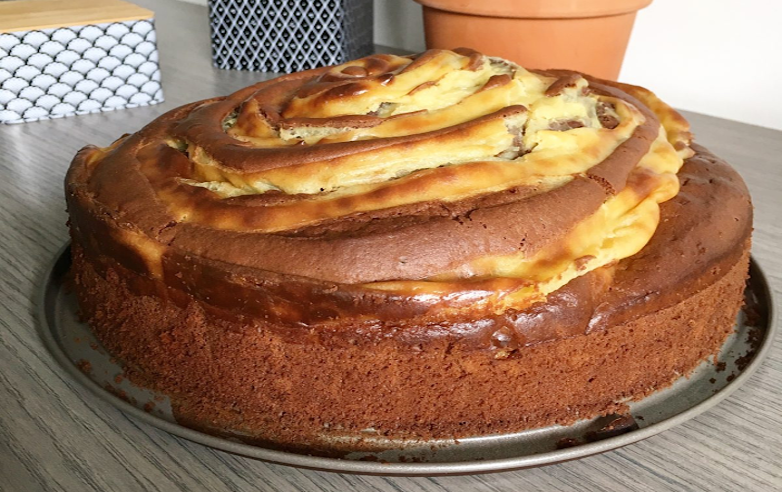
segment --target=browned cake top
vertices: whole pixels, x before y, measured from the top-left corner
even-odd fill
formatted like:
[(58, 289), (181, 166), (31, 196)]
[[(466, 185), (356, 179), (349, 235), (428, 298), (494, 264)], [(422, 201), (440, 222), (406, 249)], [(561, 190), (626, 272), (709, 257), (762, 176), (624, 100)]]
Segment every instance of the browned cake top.
[(356, 289), (368, 296), (429, 299), (446, 311), (459, 303), (444, 302), (456, 298), (492, 313), (528, 307), (588, 273), (637, 253), (650, 241), (660, 221), (660, 204), (677, 195), (681, 184), (676, 174), (692, 153), (687, 122), (648, 91), (564, 71), (528, 71), (512, 63), (468, 50), (434, 50), (415, 56), (376, 55), (337, 66), (288, 75), (249, 87), (228, 96), (195, 103), (168, 112), (134, 135), (125, 136), (108, 148), (87, 147), (77, 154), (67, 178), (71, 215), (90, 214), (112, 222), (110, 233), (116, 255), (132, 256), (150, 278), (165, 277), (164, 261), (174, 253), (274, 275)]

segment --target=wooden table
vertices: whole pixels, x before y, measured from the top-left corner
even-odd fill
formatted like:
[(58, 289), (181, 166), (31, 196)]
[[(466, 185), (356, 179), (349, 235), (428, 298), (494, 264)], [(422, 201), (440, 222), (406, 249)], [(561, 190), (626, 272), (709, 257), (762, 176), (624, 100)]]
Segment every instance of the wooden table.
[[(123, 133), (132, 132), (166, 110), (194, 100), (227, 93), (264, 78), (263, 74), (222, 71), (211, 68), (206, 8), (175, 1), (138, 1), (156, 11), (166, 103), (156, 106), (12, 126), (0, 127), (0, 364), (0, 491), (68, 490), (80, 492), (118, 490), (374, 490), (391, 491), (482, 490), (723, 490), (782, 491), (782, 340), (777, 339), (768, 359), (752, 380), (721, 405), (682, 426), (626, 448), (577, 461), (536, 469), (475, 476), (428, 478), (387, 478), (316, 472), (263, 463), (203, 447), (132, 420), (75, 385), (45, 350), (35, 331), (35, 298), (47, 266), (67, 237), (62, 181), (71, 156), (86, 143), (105, 145)], [(782, 299), (782, 261), (777, 253), (782, 242), (782, 132), (696, 114), (687, 114), (699, 141), (733, 164), (749, 184), (756, 207), (753, 253), (768, 274), (777, 300)]]

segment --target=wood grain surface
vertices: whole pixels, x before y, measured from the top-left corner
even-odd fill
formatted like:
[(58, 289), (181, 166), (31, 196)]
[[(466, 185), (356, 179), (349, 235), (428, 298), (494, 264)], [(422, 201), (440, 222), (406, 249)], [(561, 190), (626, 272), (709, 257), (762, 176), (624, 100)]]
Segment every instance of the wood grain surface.
[[(0, 401), (0, 491), (184, 491), (316, 490), (437, 491), (449, 490), (656, 491), (782, 491), (782, 340), (777, 339), (765, 364), (744, 387), (714, 409), (681, 426), (634, 445), (594, 457), (542, 468), (474, 476), (418, 478), (390, 478), (317, 472), (263, 463), (206, 448), (134, 421), (106, 403), (100, 402), (65, 376), (43, 346), (35, 331), (35, 300), (46, 267), (67, 238), (62, 181), (71, 156), (86, 143), (105, 145), (123, 133), (134, 131), (164, 111), (187, 102), (230, 92), (264, 78), (264, 74), (223, 71), (211, 68), (206, 8), (177, 2), (144, 0), (136, 2), (156, 11), (166, 103), (157, 106), (11, 126), (0, 126)], [(749, 183), (756, 208), (753, 254), (769, 276), (778, 303), (782, 296), (782, 262), (778, 254), (782, 238), (782, 132), (688, 113), (698, 141), (732, 163)]]
[(151, 11), (121, 0), (37, 0), (33, 2), (23, 0), (21, 1), (0, 1), (0, 33), (24, 31), (73, 26), (77, 26), (144, 19), (149, 19), (153, 15)]

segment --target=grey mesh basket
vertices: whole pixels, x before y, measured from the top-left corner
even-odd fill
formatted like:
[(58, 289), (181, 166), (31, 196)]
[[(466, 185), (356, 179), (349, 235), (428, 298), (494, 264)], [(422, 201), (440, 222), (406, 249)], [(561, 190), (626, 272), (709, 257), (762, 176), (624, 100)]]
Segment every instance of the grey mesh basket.
[(209, 0), (209, 8), (214, 66), (220, 68), (288, 73), (328, 65), (337, 64), (371, 54), (373, 50), (373, 0)]

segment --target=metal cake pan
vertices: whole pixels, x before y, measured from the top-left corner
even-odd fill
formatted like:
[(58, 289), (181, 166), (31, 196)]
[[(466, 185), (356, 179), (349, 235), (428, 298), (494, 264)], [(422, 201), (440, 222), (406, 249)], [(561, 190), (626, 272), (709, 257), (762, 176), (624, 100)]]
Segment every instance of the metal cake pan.
[(38, 308), (40, 336), (56, 360), (73, 379), (100, 399), (113, 405), (134, 418), (178, 436), (217, 449), (261, 460), (300, 467), (339, 472), (403, 476), (484, 473), (546, 465), (581, 458), (618, 448), (647, 438), (691, 419), (722, 401), (747, 381), (762, 362), (771, 345), (776, 329), (771, 293), (762, 270), (753, 258), (745, 294), (749, 308), (740, 311), (736, 323), (736, 332), (727, 339), (718, 356), (719, 364), (706, 360), (687, 378), (680, 378), (671, 387), (629, 404), (632, 418), (620, 432), (605, 432), (606, 417), (582, 421), (570, 426), (553, 426), (516, 433), (411, 443), (377, 439), (388, 450), (377, 453), (351, 453), (342, 458), (332, 458), (279, 450), (248, 444), (237, 439), (214, 436), (177, 424), (167, 398), (150, 390), (133, 385), (122, 377), (122, 366), (102, 348), (86, 325), (78, 320), (75, 296), (66, 292), (64, 281), (70, 266), (70, 247), (65, 245), (47, 271), (39, 296)]

